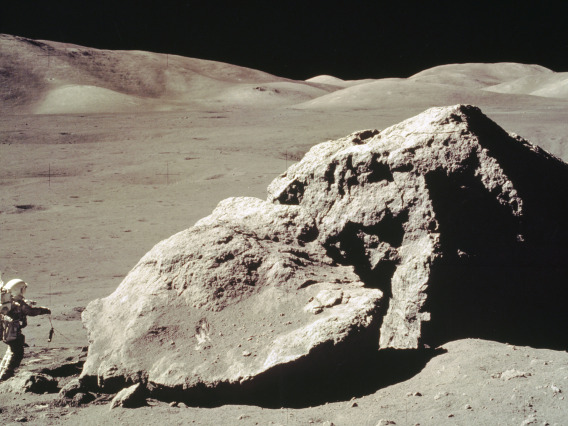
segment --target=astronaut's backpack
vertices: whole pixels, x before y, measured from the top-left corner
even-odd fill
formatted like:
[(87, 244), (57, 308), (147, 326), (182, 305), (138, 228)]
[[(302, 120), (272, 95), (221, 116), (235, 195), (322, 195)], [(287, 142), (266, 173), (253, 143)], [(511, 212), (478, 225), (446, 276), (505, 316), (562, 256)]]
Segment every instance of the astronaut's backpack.
[(1, 301), (0, 310), (0, 340), (6, 343), (16, 340), (20, 332), (20, 321), (15, 321), (6, 314), (12, 309), (12, 295), (9, 289), (5, 288), (0, 278), (0, 303)]
[(0, 336), (2, 341), (6, 343), (11, 342), (17, 339), (20, 334), (20, 321), (14, 320), (10, 317), (6, 315), (0, 315)]

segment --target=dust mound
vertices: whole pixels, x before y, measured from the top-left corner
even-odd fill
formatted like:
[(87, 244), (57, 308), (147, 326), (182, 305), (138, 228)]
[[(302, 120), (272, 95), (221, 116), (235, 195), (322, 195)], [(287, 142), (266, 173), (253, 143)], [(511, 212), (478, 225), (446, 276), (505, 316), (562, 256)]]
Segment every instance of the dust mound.
[(323, 378), (336, 365), (351, 366), (380, 348), (391, 354), (394, 349), (418, 350), (424, 343), (433, 346), (459, 338), (474, 337), (555, 348), (566, 347), (565, 328), (568, 316), (562, 304), (568, 294), (565, 284), (568, 251), (565, 212), (568, 207), (568, 165), (518, 136), (507, 133), (474, 106), (460, 105), (432, 109), (383, 131), (367, 130), (314, 146), (305, 157), (270, 184), (267, 201), (251, 198), (232, 198), (221, 202), (211, 215), (157, 245), (141, 259), (111, 296), (91, 302), (82, 316), (91, 342), (81, 378), (85, 383), (115, 391), (131, 383), (143, 382), (154, 395), (165, 398), (185, 398), (193, 404), (209, 400), (212, 395), (233, 400), (278, 390), (283, 378), (296, 377), (304, 386), (318, 371)]

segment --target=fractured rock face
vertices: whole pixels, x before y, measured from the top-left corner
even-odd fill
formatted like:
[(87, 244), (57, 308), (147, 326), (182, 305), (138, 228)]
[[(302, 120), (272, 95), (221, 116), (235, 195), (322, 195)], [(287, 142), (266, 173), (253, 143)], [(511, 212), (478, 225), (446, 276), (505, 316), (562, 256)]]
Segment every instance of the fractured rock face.
[(161, 242), (143, 257), (111, 296), (91, 302), (82, 316), (90, 338), (89, 354), (83, 370), (83, 380), (96, 379), (99, 387), (115, 390), (129, 383), (146, 382), (149, 389), (191, 391), (251, 383), (276, 371), (285, 375), (296, 363), (321, 368), (375, 348), (410, 349), (462, 337), (480, 337), (516, 341), (532, 335), (540, 345), (565, 344), (563, 333), (567, 318), (559, 303), (565, 296), (567, 239), (564, 215), (568, 205), (568, 166), (519, 137), (508, 134), (472, 106), (460, 106), (435, 108), (383, 131), (365, 131), (314, 146), (303, 159), (270, 184), (268, 201), (236, 197), (221, 202), (212, 214), (192, 227)]
[[(329, 256), (340, 264), (352, 265), (367, 286), (381, 289), (390, 299), (380, 334), (380, 348), (417, 348), (423, 333), (423, 322), (431, 319), (437, 325), (429, 332), (434, 344), (452, 338), (473, 336), (495, 338), (507, 338), (543, 333), (532, 317), (534, 302), (549, 304), (558, 296), (567, 294), (562, 281), (566, 278), (564, 262), (567, 252), (565, 214), (568, 204), (568, 169), (566, 164), (517, 136), (508, 134), (471, 105), (443, 108), (434, 108), (379, 133), (367, 131), (315, 146), (305, 157), (269, 185), (269, 201), (289, 205), (297, 205), (313, 218), (318, 232), (318, 242), (324, 246)], [(491, 321), (517, 323), (519, 336), (502, 335), (490, 331), (501, 327)], [(557, 270), (547, 275), (547, 284), (537, 283), (546, 268)], [(538, 312), (565, 320), (567, 316)]]

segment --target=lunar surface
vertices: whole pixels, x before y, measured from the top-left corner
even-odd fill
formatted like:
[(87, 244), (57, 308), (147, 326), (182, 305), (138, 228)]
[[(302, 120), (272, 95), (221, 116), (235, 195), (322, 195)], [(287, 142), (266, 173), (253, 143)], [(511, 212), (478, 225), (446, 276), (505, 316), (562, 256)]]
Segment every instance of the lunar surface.
[[(474, 104), (506, 131), (515, 133), (566, 162), (568, 158), (568, 75), (532, 63), (450, 64), (426, 70), (410, 77), (348, 81), (324, 74), (300, 82), (224, 63), (137, 51), (106, 51), (75, 45), (0, 35), (0, 233), (0, 270), (4, 281), (19, 277), (28, 283), (28, 298), (52, 309), (52, 317), (31, 317), (26, 330), (26, 356), (15, 378), (0, 384), (0, 419), (6, 424), (25, 422), (32, 424), (163, 424), (290, 425), (295, 424), (374, 425), (567, 424), (568, 354), (559, 348), (518, 346), (506, 341), (467, 339), (444, 342), (427, 360), (398, 354), (407, 361), (387, 374), (378, 374), (381, 365), (338, 366), (300, 398), (283, 399), (280, 406), (253, 400), (229, 404), (196, 404), (150, 399), (143, 408), (110, 408), (113, 394), (93, 394), (94, 401), (61, 400), (56, 392), (80, 376), (89, 340), (80, 318), (89, 301), (110, 296), (137, 263), (154, 245), (208, 217), (219, 203), (229, 197), (267, 198), (266, 187), (318, 143), (341, 138), (363, 129), (383, 129), (438, 105)], [(57, 380), (57, 389), (24, 392), (29, 374), (45, 374)], [(251, 309), (239, 321), (258, 322), (258, 315)], [(229, 329), (223, 335), (225, 346), (237, 345)], [(552, 328), (565, 328), (567, 324), (548, 324)], [(48, 342), (51, 323), (54, 329), (53, 339)]]

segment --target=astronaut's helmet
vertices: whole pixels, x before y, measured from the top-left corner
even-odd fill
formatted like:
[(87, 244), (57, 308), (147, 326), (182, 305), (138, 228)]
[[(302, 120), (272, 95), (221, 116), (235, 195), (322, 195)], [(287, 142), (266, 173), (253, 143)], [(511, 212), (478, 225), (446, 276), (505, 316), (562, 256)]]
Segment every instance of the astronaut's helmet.
[(24, 299), (25, 294), (27, 285), (23, 280), (19, 279), (13, 279), (3, 285), (3, 289), (10, 293), (13, 300), (20, 300)]

